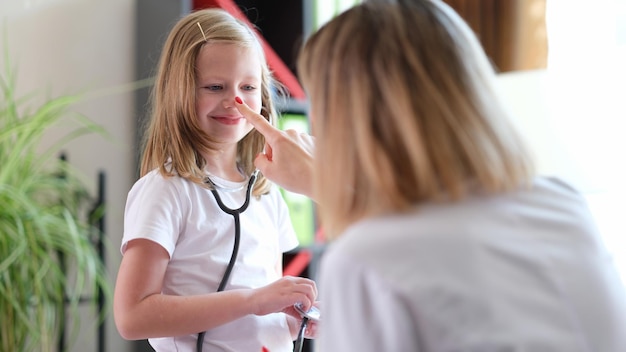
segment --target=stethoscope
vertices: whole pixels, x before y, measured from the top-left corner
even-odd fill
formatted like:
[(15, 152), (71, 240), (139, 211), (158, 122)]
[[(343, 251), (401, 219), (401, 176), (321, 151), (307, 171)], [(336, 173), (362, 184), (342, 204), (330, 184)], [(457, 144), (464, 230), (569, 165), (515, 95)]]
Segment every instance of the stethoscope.
[(301, 315), (302, 319), (301, 325), (295, 343), (294, 348), (294, 352), (301, 352), (303, 347), (304, 339), (304, 333), (309, 321), (319, 321), (321, 316), (321, 312), (317, 307), (313, 306), (307, 311), (303, 310), (300, 304), (295, 304), (294, 307), (299, 314)]
[[(240, 237), (240, 214), (246, 210), (249, 204), (252, 190), (257, 179), (259, 170), (255, 170), (250, 177), (247, 187), (245, 201), (238, 209), (232, 209), (226, 206), (222, 201), (217, 191), (218, 187), (208, 176), (205, 181), (212, 186), (211, 192), (215, 198), (218, 205), (224, 213), (232, 215), (234, 219), (235, 231), (235, 235), (233, 248), (230, 260), (228, 264), (225, 272), (218, 287), (217, 292), (223, 291), (228, 281), (236, 260), (239, 249)], [(198, 334), (196, 347), (197, 352), (201, 352), (203, 348), (203, 343), (206, 332), (205, 331)]]
[[(228, 281), (236, 260), (239, 249), (240, 238), (241, 234), (240, 223), (240, 216), (248, 207), (250, 201), (252, 190), (256, 182), (258, 176), (259, 170), (255, 170), (251, 175), (247, 185), (245, 201), (239, 208), (233, 209), (226, 206), (222, 201), (216, 189), (221, 188), (213, 182), (208, 176), (205, 181), (212, 186), (211, 191), (220, 209), (225, 213), (234, 217), (235, 235), (233, 248), (231, 256), (225, 272), (218, 287), (217, 292), (223, 291)], [(304, 312), (296, 304), (295, 308), (299, 311), (303, 318), (295, 345), (294, 350), (296, 352), (302, 351), (304, 336), (304, 332), (310, 319), (315, 320), (319, 320), (319, 311), (310, 315), (312, 311)], [(198, 334), (196, 346), (197, 352), (202, 352), (204, 339), (206, 332), (206, 330)], [(313, 310), (317, 309), (313, 306)]]

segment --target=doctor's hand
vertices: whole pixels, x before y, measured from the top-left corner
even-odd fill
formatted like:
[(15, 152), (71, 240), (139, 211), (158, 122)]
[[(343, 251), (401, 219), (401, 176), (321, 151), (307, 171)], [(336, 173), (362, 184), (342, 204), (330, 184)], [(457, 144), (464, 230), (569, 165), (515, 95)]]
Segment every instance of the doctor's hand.
[(255, 166), (269, 179), (289, 191), (302, 194), (312, 199), (312, 191), (314, 139), (311, 135), (293, 130), (281, 131), (270, 124), (263, 116), (252, 111), (240, 98), (236, 96), (235, 105), (240, 112), (254, 128), (264, 136), (266, 141), (265, 152), (258, 155), (255, 160)]

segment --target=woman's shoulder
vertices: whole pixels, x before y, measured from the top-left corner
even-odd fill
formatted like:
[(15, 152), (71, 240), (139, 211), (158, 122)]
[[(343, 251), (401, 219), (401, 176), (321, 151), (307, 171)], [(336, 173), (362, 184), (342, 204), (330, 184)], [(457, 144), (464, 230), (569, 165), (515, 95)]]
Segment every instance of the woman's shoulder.
[(386, 248), (408, 246), (408, 243), (420, 243), (420, 248), (425, 242), (430, 246), (442, 245), (447, 246), (450, 240), (467, 240), (472, 237), (466, 234), (500, 224), (500, 219), (512, 219), (523, 215), (524, 219), (545, 217), (553, 212), (567, 215), (571, 222), (580, 223), (587, 219), (589, 213), (585, 199), (579, 190), (566, 181), (553, 177), (536, 177), (530, 186), (510, 193), (471, 196), (458, 202), (421, 204), (406, 212), (389, 214), (363, 219), (350, 225), (336, 242), (341, 249), (354, 252), (376, 250)]
[(555, 192), (573, 195), (579, 195), (581, 194), (580, 190), (571, 183), (561, 178), (553, 176), (539, 176), (533, 179), (533, 188), (536, 190), (546, 192)]
[(561, 178), (548, 176), (541, 176), (535, 178), (530, 188), (521, 190), (515, 194), (504, 198), (509, 201), (522, 204), (531, 205), (538, 209), (550, 209), (554, 210), (558, 209), (572, 211), (577, 211), (574, 209), (579, 209), (587, 211), (587, 201), (582, 191), (573, 184)]

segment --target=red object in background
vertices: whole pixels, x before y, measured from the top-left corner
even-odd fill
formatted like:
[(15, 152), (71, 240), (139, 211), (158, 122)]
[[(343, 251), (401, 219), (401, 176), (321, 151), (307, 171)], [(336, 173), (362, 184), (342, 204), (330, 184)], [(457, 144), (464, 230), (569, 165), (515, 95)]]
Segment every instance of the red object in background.
[(312, 255), (309, 250), (303, 249), (298, 252), (288, 263), (283, 270), (283, 276), (301, 276), (301, 275), (307, 267), (311, 261)]
[(233, 0), (193, 0), (193, 9), (199, 9), (217, 7), (222, 8), (238, 19), (245, 23), (258, 34), (269, 65), (275, 76), (287, 89), (292, 98), (304, 100), (306, 97), (304, 92), (297, 79), (277, 54), (252, 24)]

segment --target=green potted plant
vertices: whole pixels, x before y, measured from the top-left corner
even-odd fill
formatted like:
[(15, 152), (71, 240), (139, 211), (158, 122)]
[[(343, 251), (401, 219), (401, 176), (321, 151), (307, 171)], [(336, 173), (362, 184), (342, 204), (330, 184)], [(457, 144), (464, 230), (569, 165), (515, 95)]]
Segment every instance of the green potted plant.
[[(103, 133), (102, 128), (85, 117), (70, 110), (71, 106), (80, 100), (79, 96), (68, 95), (49, 99), (40, 104), (34, 103), (42, 98), (34, 94), (23, 97), (16, 97), (15, 76), (11, 71), (7, 58), (4, 73), (0, 78), (0, 345), (0, 351), (57, 351), (60, 334), (66, 321), (71, 321), (69, 345), (74, 341), (80, 318), (78, 308), (82, 299), (98, 292), (110, 297), (111, 290), (104, 266), (93, 243), (96, 232), (90, 215), (93, 204), (81, 175), (59, 156), (68, 142), (87, 133)], [(51, 146), (42, 150), (42, 138), (48, 130), (61, 125), (70, 130)]]

